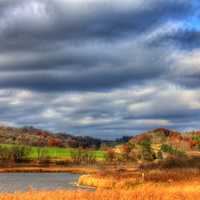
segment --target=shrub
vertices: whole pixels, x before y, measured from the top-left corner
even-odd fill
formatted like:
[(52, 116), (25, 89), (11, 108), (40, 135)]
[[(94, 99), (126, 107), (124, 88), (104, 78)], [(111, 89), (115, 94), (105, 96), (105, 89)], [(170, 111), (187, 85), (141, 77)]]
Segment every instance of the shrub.
[(151, 141), (149, 140), (145, 140), (139, 143), (139, 144), (141, 147), (141, 159), (151, 161), (155, 159), (156, 158), (155, 154), (152, 149), (151, 146)]
[(36, 149), (37, 157), (38, 161), (46, 160), (48, 157), (48, 153), (47, 149), (43, 148), (38, 148)]
[(128, 156), (129, 156), (129, 160), (132, 161), (136, 161), (137, 159), (137, 153), (135, 149), (132, 149)]
[(76, 164), (80, 164), (82, 160), (82, 150), (80, 149), (76, 150), (78, 151), (73, 151), (73, 150), (70, 152), (71, 156), (70, 156), (72, 160), (72, 162)]
[(162, 151), (158, 151), (156, 157), (158, 158), (156, 159), (162, 160), (163, 158), (163, 156)]
[(170, 145), (166, 144), (162, 144), (161, 149), (162, 152), (172, 154), (170, 155), (181, 156), (185, 156), (186, 155), (184, 151), (178, 149)]
[(0, 146), (0, 160), (3, 161), (8, 161), (12, 160), (12, 153), (10, 148), (6, 147)]
[(12, 157), (15, 162), (21, 162), (27, 160), (28, 160), (31, 150), (31, 149), (30, 147), (22, 146), (13, 146), (11, 150), (12, 152)]
[(87, 151), (83, 151), (85, 152), (82, 152), (81, 159), (81, 161), (87, 164), (94, 164), (96, 161), (96, 156), (92, 153)]
[(200, 136), (196, 135), (197, 136), (193, 136), (192, 139), (192, 140), (197, 142), (200, 143)]
[(106, 160), (110, 162), (114, 161), (116, 157), (116, 155), (113, 149), (108, 149), (106, 155)]
[(29, 157), (31, 150), (31, 148), (24, 146), (16, 146), (10, 147), (4, 146), (0, 146), (0, 160), (3, 161), (12, 161), (17, 162), (26, 161), (28, 160), (30, 156)]
[(182, 158), (174, 156), (171, 156), (169, 157), (162, 162), (161, 162), (159, 167), (164, 169), (179, 168), (186, 168), (190, 167), (190, 163), (189, 160), (182, 157)]

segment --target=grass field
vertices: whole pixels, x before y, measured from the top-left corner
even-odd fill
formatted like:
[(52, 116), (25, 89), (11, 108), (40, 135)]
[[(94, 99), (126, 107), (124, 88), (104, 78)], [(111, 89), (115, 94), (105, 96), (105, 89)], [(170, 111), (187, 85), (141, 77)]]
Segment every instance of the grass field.
[[(29, 191), (24, 193), (4, 194), (0, 194), (0, 200), (195, 200), (199, 199), (200, 193), (200, 188), (199, 175), (194, 171), (186, 171), (184, 176), (182, 180), (180, 180), (180, 176), (184, 171), (180, 172), (176, 170), (167, 173), (163, 172), (154, 172), (154, 174), (149, 174), (151, 181), (146, 181), (138, 185), (134, 185), (129, 189), (125, 189), (120, 185), (116, 188), (107, 189), (97, 188), (96, 192), (78, 191), (59, 190), (51, 191)], [(158, 182), (153, 179), (158, 176), (164, 178), (165, 182)], [(118, 182), (120, 181), (113, 176), (114, 181)], [(169, 181), (167, 180), (172, 178), (175, 180)]]
[[(56, 159), (60, 159), (71, 158), (73, 154), (79, 153), (77, 152), (79, 151), (78, 149), (68, 148), (48, 147), (41, 147), (43, 148), (37, 147), (29, 147), (30, 149), (29, 158), (32, 159), (37, 159), (38, 157), (38, 152), (40, 149), (44, 157), (52, 158)], [(106, 156), (105, 152), (98, 150), (84, 150), (83, 153), (86, 152), (90, 154), (94, 157), (99, 160), (104, 160)], [(7, 144), (1, 144), (0, 146), (3, 147), (12, 148), (17, 145)]]

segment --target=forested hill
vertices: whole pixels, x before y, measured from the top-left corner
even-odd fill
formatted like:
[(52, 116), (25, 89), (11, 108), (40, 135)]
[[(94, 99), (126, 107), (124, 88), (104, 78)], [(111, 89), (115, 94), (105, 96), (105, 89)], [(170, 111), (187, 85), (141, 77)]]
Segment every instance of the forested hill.
[(167, 145), (177, 149), (180, 149), (186, 151), (199, 150), (200, 148), (200, 131), (183, 132), (179, 132), (175, 130), (171, 130), (163, 128), (159, 128), (154, 130), (153, 130), (140, 134), (133, 136), (129, 141), (129, 143), (136, 144), (143, 144), (143, 143), (148, 141), (153, 147), (159, 147), (157, 146)]
[(53, 147), (61, 147), (84, 148), (93, 148), (97, 149), (103, 146), (108, 146), (113, 147), (120, 144), (126, 144), (128, 141), (132, 143), (139, 143), (146, 140), (151, 141), (152, 144), (158, 144), (169, 143), (174, 145), (185, 149), (187, 146), (187, 149), (195, 147), (198, 145), (200, 146), (200, 131), (196, 131), (187, 133), (183, 133), (172, 130), (161, 128), (153, 130), (138, 134), (132, 137), (125, 136), (121, 138), (114, 140), (104, 140), (86, 136), (75, 136), (70, 134), (64, 133), (55, 133), (35, 128), (31, 127), (16, 128), (12, 127), (0, 126), (0, 144), (15, 144), (33, 146), (46, 147), (44, 146)]
[(86, 136), (74, 136), (69, 134), (63, 133), (54, 133), (31, 127), (16, 128), (10, 127), (0, 126), (0, 143), (3, 144), (16, 144), (32, 146), (38, 146), (42, 147), (47, 146), (58, 147), (62, 147), (83, 148), (94, 148), (98, 149), (99, 148), (103, 145), (114, 146), (115, 144), (119, 144), (127, 142), (130, 138), (128, 137), (123, 137), (114, 141), (103, 140), (90, 137)]

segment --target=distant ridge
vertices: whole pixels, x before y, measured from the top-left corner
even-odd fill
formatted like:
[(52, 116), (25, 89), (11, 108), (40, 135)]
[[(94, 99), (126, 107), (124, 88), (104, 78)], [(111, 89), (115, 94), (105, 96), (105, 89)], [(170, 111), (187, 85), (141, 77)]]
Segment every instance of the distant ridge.
[(182, 133), (177, 131), (164, 128), (156, 128), (158, 129), (154, 129), (150, 131), (147, 131), (143, 133), (138, 134), (132, 137), (131, 140), (139, 140), (137, 139), (144, 137), (148, 137), (146, 138), (151, 137), (149, 136), (153, 134), (156, 135), (158, 137), (160, 135), (167, 137), (169, 137), (173, 135), (181, 135)]
[(179, 132), (175, 130), (172, 130), (164, 128), (158, 128), (153, 130), (144, 132), (145, 133), (138, 134), (132, 137), (129, 141), (129, 142), (137, 144), (142, 142), (145, 141), (151, 141), (151, 143), (156, 145), (169, 144), (174, 146), (177, 148), (183, 149), (187, 151), (187, 150), (191, 150), (195, 148), (197, 148), (197, 150), (200, 146), (200, 131), (183, 132)]
[(14, 128), (12, 127), (0, 126), (0, 143), (3, 144), (17, 144), (21, 145), (38, 146), (42, 147), (44, 146), (65, 147), (72, 147), (76, 148), (80, 147), (85, 148), (91, 148), (89, 147), (99, 148), (102, 142), (104, 142), (104, 141), (90, 137), (87, 137), (75, 136), (65, 133), (55, 133), (48, 131), (47, 131), (32, 127)]
[(61, 147), (82, 148), (95, 148), (97, 149), (101, 147), (101, 145), (105, 144), (110, 146), (114, 146), (115, 144), (119, 144), (127, 142), (130, 138), (125, 136), (112, 141), (108, 140), (99, 139), (87, 136), (76, 136), (66, 133), (55, 133), (32, 127), (28, 127), (16, 128), (12, 127), (0, 126), (0, 144), (15, 144), (19, 145), (38, 146), (43, 147), (47, 146), (56, 147)]
[(194, 145), (194, 141), (192, 140), (193, 136), (200, 136), (200, 131), (194, 131), (186, 133), (179, 132), (175, 130), (172, 130), (164, 128), (159, 128), (138, 134), (131, 137), (125, 136), (112, 141), (99, 139), (87, 136), (76, 136), (66, 133), (55, 133), (32, 127), (25, 127), (19, 128), (3, 126), (0, 126), (0, 144), (12, 144), (23, 145), (46, 147), (44, 146), (60, 147), (85, 148), (99, 148), (105, 144), (111, 147), (120, 144), (125, 144), (129, 141), (134, 143), (138, 143), (144, 140), (150, 140), (154, 143), (162, 143), (165, 141), (174, 142), (179, 143), (177, 142), (188, 143), (190, 146)]

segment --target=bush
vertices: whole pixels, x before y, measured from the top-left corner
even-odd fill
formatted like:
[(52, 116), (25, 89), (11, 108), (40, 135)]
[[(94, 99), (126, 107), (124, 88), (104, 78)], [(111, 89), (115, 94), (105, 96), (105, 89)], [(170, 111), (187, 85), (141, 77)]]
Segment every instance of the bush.
[(47, 149), (43, 148), (38, 148), (36, 149), (37, 155), (37, 160), (40, 161), (44, 160), (49, 159), (48, 153)]
[(139, 143), (139, 144), (141, 147), (141, 159), (145, 160), (150, 161), (154, 160), (156, 158), (155, 154), (152, 149), (151, 146), (151, 141), (149, 140), (145, 140)]
[(73, 151), (73, 150), (70, 152), (71, 156), (70, 156), (72, 160), (72, 162), (76, 164), (80, 164), (82, 160), (82, 150), (80, 149), (76, 150), (78, 151)]
[(192, 140), (197, 142), (200, 143), (200, 136), (194, 136), (193, 135)]
[(162, 162), (161, 162), (159, 167), (164, 169), (179, 168), (186, 168), (190, 167), (190, 163), (188, 159), (186, 159), (174, 156), (171, 156), (169, 157)]
[(106, 160), (109, 162), (113, 162), (116, 158), (116, 154), (113, 149), (108, 149), (106, 153)]
[(163, 155), (161, 149), (159, 152), (158, 150), (156, 157), (157, 159), (162, 160), (163, 159)]
[(129, 154), (128, 156), (130, 161), (137, 161), (137, 153), (135, 149), (132, 149)]
[(184, 151), (180, 150), (179, 150), (176, 148), (172, 146), (167, 144), (163, 144), (161, 147), (161, 151), (165, 153), (168, 153), (172, 155), (179, 156), (185, 156), (186, 155)]
[(86, 151), (82, 153), (82, 162), (86, 163), (87, 164), (92, 164), (96, 163), (96, 157), (93, 153)]
[(0, 160), (3, 161), (11, 161), (12, 159), (12, 152), (10, 148), (6, 147), (0, 146)]
[(22, 146), (13, 146), (11, 150), (12, 152), (12, 157), (15, 162), (21, 162), (29, 159), (29, 154), (30, 156), (31, 149), (30, 147)]
[(31, 148), (24, 146), (16, 146), (10, 147), (4, 146), (0, 146), (0, 160), (3, 161), (10, 161), (10, 162), (12, 161), (17, 162), (26, 161), (29, 159), (30, 151), (31, 153)]
[(72, 162), (76, 164), (84, 163), (88, 164), (92, 164), (96, 163), (96, 157), (93, 153), (88, 151), (88, 150), (79, 149), (74, 151), (73, 150), (70, 152), (71, 156)]

